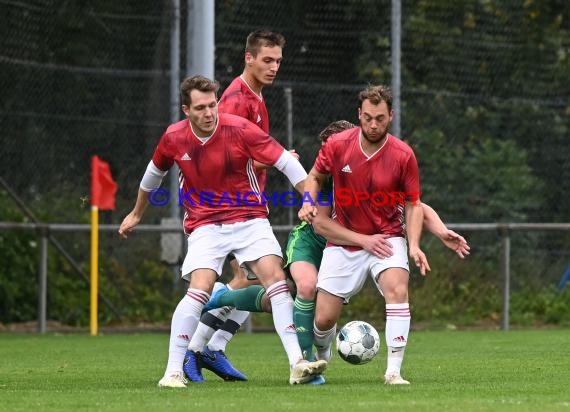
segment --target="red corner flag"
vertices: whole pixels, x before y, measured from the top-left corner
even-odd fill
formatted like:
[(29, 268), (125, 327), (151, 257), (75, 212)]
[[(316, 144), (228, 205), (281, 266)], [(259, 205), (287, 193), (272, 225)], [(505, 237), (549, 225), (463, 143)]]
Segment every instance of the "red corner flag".
[(110, 168), (108, 163), (102, 160), (97, 156), (92, 156), (91, 181), (91, 205), (96, 206), (101, 210), (113, 210), (115, 207), (115, 194), (117, 190), (117, 184), (113, 179), (111, 173)]

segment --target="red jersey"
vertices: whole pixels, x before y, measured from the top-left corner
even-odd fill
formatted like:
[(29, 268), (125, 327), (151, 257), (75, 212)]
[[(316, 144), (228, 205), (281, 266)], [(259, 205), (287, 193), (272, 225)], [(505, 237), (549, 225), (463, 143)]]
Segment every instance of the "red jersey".
[[(209, 139), (204, 143), (194, 134), (187, 119), (171, 125), (162, 136), (152, 158), (153, 162), (159, 169), (166, 171), (175, 163), (179, 166), (181, 176), (180, 195), (177, 201), (185, 207), (184, 230), (188, 234), (198, 227), (209, 224), (221, 223), (225, 224), (267, 217), (268, 211), (261, 197), (261, 189), (254, 172), (253, 159), (265, 164), (274, 165), (285, 150), (279, 143), (265, 132), (244, 118), (229, 114), (220, 113), (217, 127)], [(173, 193), (171, 201), (176, 201)]]
[(314, 165), (318, 173), (332, 174), (335, 196), (334, 205), (336, 214), (334, 218), (343, 226), (356, 232), (369, 235), (374, 234), (384, 234), (395, 237), (404, 235), (403, 213), (404, 209), (403, 205), (404, 201), (418, 201), (420, 192), (419, 175), (417, 161), (413, 151), (409, 145), (389, 134), (383, 146), (371, 156), (366, 155), (361, 147), (360, 140), (361, 129), (357, 127), (333, 135), (320, 150)]
[[(220, 113), (228, 113), (240, 116), (255, 124), (268, 134), (269, 132), (269, 118), (265, 102), (262, 97), (255, 93), (240, 76), (237, 76), (226, 89), (222, 95), (218, 104)], [(261, 190), (265, 190), (266, 181), (267, 179), (265, 170), (256, 171)]]

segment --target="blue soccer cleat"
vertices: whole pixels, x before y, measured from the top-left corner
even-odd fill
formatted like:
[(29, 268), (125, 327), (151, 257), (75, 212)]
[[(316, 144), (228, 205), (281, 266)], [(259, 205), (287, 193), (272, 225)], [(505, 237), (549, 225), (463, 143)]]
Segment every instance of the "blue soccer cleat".
[(321, 374), (322, 375), (317, 375), (313, 377), (314, 378), (307, 382), (306, 383), (306, 384), (313, 385), (321, 385), (325, 384), (326, 381), (323, 375)]
[(195, 352), (191, 350), (187, 350), (184, 359), (183, 367), (183, 371), (185, 375), (190, 381), (195, 382), (203, 382), (204, 380), (201, 370), (201, 366), (199, 362), (199, 355)]
[(247, 377), (233, 366), (222, 351), (211, 351), (206, 345), (200, 353), (201, 358), (200, 359), (203, 367), (213, 372), (226, 381), (247, 381)]
[(202, 312), (206, 312), (210, 310), (218, 308), (221, 306), (218, 302), (221, 296), (226, 293), (230, 289), (225, 285), (223, 285), (217, 290), (213, 293), (209, 300), (203, 308)]

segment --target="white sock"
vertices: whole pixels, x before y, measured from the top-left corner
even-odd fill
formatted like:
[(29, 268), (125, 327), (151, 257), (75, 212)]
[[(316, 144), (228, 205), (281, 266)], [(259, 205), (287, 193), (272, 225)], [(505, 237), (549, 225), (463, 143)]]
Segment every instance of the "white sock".
[(175, 373), (181, 373), (185, 354), (191, 337), (198, 323), (203, 306), (208, 301), (209, 296), (206, 292), (196, 289), (188, 289), (187, 293), (178, 304), (172, 316), (171, 329), (169, 347), (169, 355), (166, 369), (165, 376), (169, 376)]
[(302, 357), (301, 350), (298, 341), (295, 326), (293, 320), (293, 311), (294, 303), (285, 280), (281, 280), (273, 284), (266, 289), (266, 293), (271, 302), (273, 319), (275, 328), (281, 340), (288, 357), (290, 366), (293, 367)]
[(402, 303), (398, 304), (386, 304), (386, 327), (385, 334), (387, 349), (387, 363), (386, 374), (390, 374), (395, 373), (400, 374), (401, 367), (408, 338), (410, 327), (411, 316), (409, 307), (409, 303)]
[(332, 343), (336, 335), (336, 331), (337, 325), (335, 324), (331, 329), (324, 331), (319, 330), (316, 325), (313, 326), (314, 340), (314, 344), (317, 350), (317, 358), (326, 360), (328, 362), (332, 354), (331, 349)]
[(241, 326), (247, 319), (250, 313), (247, 311), (233, 310), (225, 324), (213, 334), (207, 345), (210, 350), (214, 351), (218, 351), (220, 350), (225, 352), (227, 345)]
[(200, 347), (200, 350), (205, 345), (220, 326), (222, 326), (227, 319), (232, 309), (225, 307), (210, 310), (210, 311), (201, 315), (200, 321), (188, 345), (188, 348)]

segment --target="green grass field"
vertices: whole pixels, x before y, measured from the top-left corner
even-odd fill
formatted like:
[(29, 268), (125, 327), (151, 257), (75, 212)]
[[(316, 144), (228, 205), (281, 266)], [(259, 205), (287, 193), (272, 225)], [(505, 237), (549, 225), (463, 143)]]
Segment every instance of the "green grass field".
[(82, 335), (64, 335), (0, 334), (0, 411), (270, 411), (342, 410), (395, 411), (570, 411), (570, 330), (542, 330), (538, 331), (477, 331), (412, 332), (402, 375), (413, 383), (408, 387), (386, 387), (380, 379), (385, 366), (385, 350), (368, 365), (352, 366), (335, 357), (326, 372), (327, 384), (322, 386), (289, 386), (286, 357), (275, 334), (238, 334), (228, 349), (228, 355), (235, 365), (248, 375), (249, 382), (224, 382), (208, 371), (204, 372), (206, 380), (204, 384), (191, 384), (188, 389), (176, 390), (159, 389), (156, 385), (166, 364), (168, 336), (164, 334), (109, 335), (94, 337)]

